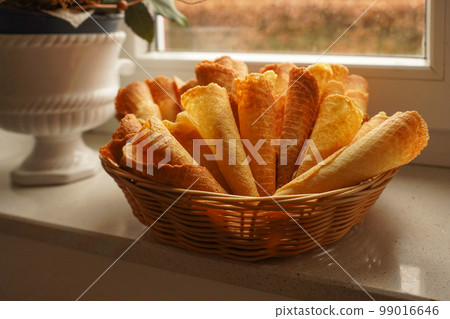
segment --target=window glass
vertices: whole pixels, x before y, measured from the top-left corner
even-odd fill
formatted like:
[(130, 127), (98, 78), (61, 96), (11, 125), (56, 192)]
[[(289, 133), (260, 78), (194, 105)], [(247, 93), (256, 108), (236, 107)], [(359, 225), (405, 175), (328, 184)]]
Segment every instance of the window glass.
[[(205, 1), (186, 0), (176, 2), (179, 10), (187, 16), (190, 25), (187, 29), (165, 20), (165, 51), (202, 51), (294, 53), (319, 54), (324, 52), (375, 0), (252, 0)], [(378, 0), (326, 54), (348, 54), (414, 56), (423, 57), (425, 53), (424, 45), (425, 25), (425, 0)]]

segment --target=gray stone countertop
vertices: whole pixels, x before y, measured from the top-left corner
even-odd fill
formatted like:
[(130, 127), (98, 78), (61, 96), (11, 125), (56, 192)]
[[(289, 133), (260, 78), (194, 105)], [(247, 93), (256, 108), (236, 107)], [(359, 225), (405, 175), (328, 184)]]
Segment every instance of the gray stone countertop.
[[(345, 272), (321, 250), (316, 249), (291, 258), (278, 258), (249, 263), (202, 255), (159, 243), (150, 234), (145, 236), (123, 256), (124, 260), (190, 275), (263, 291), (295, 299), (318, 300), (370, 300), (369, 296), (351, 279), (350, 274), (374, 299), (441, 300), (450, 300), (450, 169), (415, 165), (403, 167), (362, 222), (351, 230), (343, 239), (324, 248), (344, 268)], [(22, 161), (32, 146), (32, 137), (8, 133), (0, 129), (0, 232), (116, 258), (146, 229), (133, 215), (121, 191), (110, 177), (102, 171), (93, 177), (63, 186), (33, 187), (17, 187), (10, 183), (9, 172)], [(106, 135), (89, 133), (84, 136), (88, 144), (94, 149), (110, 140)]]

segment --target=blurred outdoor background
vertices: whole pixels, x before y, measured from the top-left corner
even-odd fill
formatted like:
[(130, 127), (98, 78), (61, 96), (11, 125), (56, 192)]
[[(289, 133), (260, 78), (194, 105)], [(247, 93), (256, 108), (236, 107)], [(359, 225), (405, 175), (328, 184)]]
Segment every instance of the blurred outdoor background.
[[(176, 6), (188, 18), (189, 28), (183, 28), (169, 22), (165, 22), (166, 51), (216, 51), (233, 52), (322, 53), (372, 4), (374, 0), (227, 0), (209, 0), (205, 1), (189, 0), (175, 0)], [(357, 54), (380, 55), (424, 56), (425, 12), (425, 0), (379, 0), (326, 54)]]

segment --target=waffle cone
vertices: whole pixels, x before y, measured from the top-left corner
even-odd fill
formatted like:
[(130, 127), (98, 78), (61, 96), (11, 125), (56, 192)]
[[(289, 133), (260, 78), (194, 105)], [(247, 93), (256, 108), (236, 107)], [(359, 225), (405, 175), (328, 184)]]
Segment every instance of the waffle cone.
[(363, 77), (359, 75), (355, 74), (350, 74), (345, 80), (344, 85), (346, 90), (355, 90), (367, 93), (369, 93), (369, 86), (367, 80)]
[(275, 103), (276, 115), (276, 138), (281, 138), (282, 125), (283, 121), (285, 107), (286, 101), (286, 92), (289, 86), (289, 72), (295, 65), (291, 63), (286, 62), (284, 63), (277, 64), (274, 71), (277, 75), (274, 92), (275, 90), (276, 105)]
[(227, 193), (217, 182), (206, 167), (195, 165), (191, 165), (187, 164), (183, 165), (177, 165), (165, 164), (158, 167), (153, 165), (152, 174), (146, 174), (144, 173), (150, 171), (148, 166), (151, 164), (145, 164), (143, 167), (143, 171), (132, 170), (137, 175), (158, 183), (178, 188), (186, 189), (190, 187), (190, 190), (196, 190), (220, 193)]
[(172, 84), (174, 93), (176, 97), (177, 102), (180, 103), (180, 99), (182, 94), (181, 92), (181, 88), (186, 85), (186, 82), (176, 76), (173, 76), (173, 79)]
[[(163, 123), (169, 131), (188, 152), (192, 156), (196, 156), (194, 153), (194, 140), (203, 141), (203, 139), (196, 126), (186, 111), (178, 113), (175, 122), (164, 120)], [(231, 193), (231, 191), (215, 160), (209, 160), (204, 156), (213, 154), (210, 148), (204, 142), (201, 143), (200, 152), (198, 161), (201, 166), (205, 166), (224, 189)]]
[(223, 175), (235, 195), (259, 196), (258, 194), (251, 170), (246, 159), (246, 154), (236, 125), (230, 105), (226, 89), (214, 83), (204, 86), (198, 86), (191, 89), (184, 94), (181, 98), (182, 105), (198, 124), (197, 128), (204, 139), (217, 139), (223, 146), (223, 159), (217, 161), (219, 167)]
[(275, 102), (273, 94), (275, 75), (272, 70), (263, 74), (253, 73), (247, 76), (243, 79), (235, 79), (236, 92), (239, 103), (239, 113), (240, 133), (242, 139), (248, 139), (252, 145), (256, 145), (260, 139), (264, 141), (258, 152), (263, 162), (258, 163), (251, 153), (247, 152), (250, 159), (250, 167), (254, 178), (258, 186), (258, 191), (261, 196), (267, 196), (267, 192), (271, 195), (275, 192), (276, 184), (276, 147), (270, 143), (276, 138), (276, 132), (273, 127), (276, 123), (276, 108), (272, 107)]
[(341, 82), (345, 82), (346, 78), (347, 79), (349, 72), (348, 68), (346, 66), (339, 64), (332, 64), (330, 65), (333, 74), (331, 79), (334, 80)]
[[(324, 100), (320, 107), (319, 114), (310, 137), (314, 142), (322, 158), (325, 159), (329, 156), (348, 144), (349, 144), (361, 126), (363, 115), (361, 111), (354, 105), (349, 98), (341, 95), (331, 95)], [(317, 164), (313, 154), (309, 154), (312, 160), (302, 162), (293, 177), (299, 176)]]
[(317, 165), (278, 190), (274, 195), (283, 195), (324, 192), (349, 186), (355, 185), (381, 173), (408, 163), (416, 157), (427, 144), (429, 137), (426, 123), (416, 111), (409, 112), (399, 112), (395, 114), (354, 143), (347, 147), (343, 148), (325, 160), (325, 166)]
[(133, 134), (138, 132), (141, 130), (143, 121), (142, 120), (138, 120), (134, 114), (128, 114), (120, 120), (120, 125), (118, 129), (113, 133), (112, 138), (113, 139), (119, 139), (129, 134)]
[(155, 116), (161, 119), (161, 113), (159, 108), (153, 99), (150, 90), (144, 82), (134, 81), (124, 88), (120, 88), (115, 99), (116, 116), (119, 120), (128, 114), (135, 114), (139, 118), (146, 120), (153, 116)]
[(173, 85), (175, 93), (177, 97), (177, 101), (181, 104), (181, 95), (185, 93), (189, 89), (198, 85), (198, 82), (196, 78), (193, 78), (185, 82), (176, 76), (174, 76)]
[(106, 146), (100, 147), (99, 152), (102, 155), (111, 160), (115, 163), (120, 163), (122, 156), (122, 147), (126, 144), (127, 140), (131, 139), (135, 134), (141, 130), (142, 126), (141, 122), (138, 120), (134, 114), (128, 114), (121, 119), (119, 128), (112, 134), (112, 139)]
[[(128, 140), (122, 150), (123, 156), (120, 162), (121, 166), (135, 174), (159, 183), (180, 188), (188, 188), (196, 181), (191, 189), (225, 193), (226, 192), (213, 177), (207, 168), (198, 165), (183, 147), (170, 133), (161, 121), (154, 117), (143, 125), (141, 130)], [(154, 149), (151, 153), (147, 154), (147, 150), (154, 145)], [(167, 159), (167, 153), (171, 154)], [(166, 158), (168, 162), (164, 162)]]
[(276, 71), (278, 64), (266, 64), (266, 65), (261, 68), (260, 67), (259, 73), (263, 73), (267, 71), (271, 71), (269, 70), (276, 72)]
[(326, 99), (328, 96), (336, 94), (344, 95), (345, 91), (345, 90), (343, 82), (335, 80), (332, 80), (328, 81), (325, 87), (325, 89), (323, 93), (323, 99)]
[[(277, 75), (275, 86), (274, 91), (275, 89), (275, 94), (278, 98), (279, 96), (286, 95), (285, 94), (289, 86), (289, 73), (291, 69), (296, 67), (295, 65), (291, 63), (285, 62), (286, 63), (281, 63), (276, 65), (276, 67), (274, 71)], [(260, 72), (263, 73), (265, 72)]]
[(154, 100), (159, 106), (162, 115), (162, 119), (166, 119), (171, 121), (175, 121), (176, 115), (182, 110), (178, 103), (177, 93), (175, 90), (172, 80), (164, 76), (159, 76), (152, 80), (147, 79), (146, 82), (150, 90)]
[[(275, 125), (275, 138), (279, 139), (281, 138), (283, 121), (285, 109), (286, 101), (286, 95), (282, 95), (277, 99), (275, 104), (274, 106), (276, 114)], [(276, 148), (276, 152), (278, 152), (279, 148)]]
[(346, 92), (345, 90), (345, 95), (351, 99), (354, 105), (358, 107), (360, 110), (364, 112), (364, 114), (367, 114), (367, 108), (369, 96), (368, 93), (356, 90), (347, 90)]
[[(171, 134), (161, 121), (153, 116), (150, 120), (146, 121), (139, 132), (133, 136), (133, 138), (127, 142), (127, 147), (124, 147), (123, 152), (123, 157), (131, 161), (140, 165), (147, 164), (153, 164), (157, 165), (168, 156), (170, 157), (170, 164), (175, 165), (195, 165), (197, 164), (186, 150)], [(150, 149), (154, 149), (151, 151), (147, 151)]]
[(324, 98), (324, 93), (326, 89), (328, 81), (331, 80), (333, 73), (331, 66), (326, 63), (320, 62), (308, 67), (308, 71), (313, 75), (317, 82), (318, 87), (319, 91), (320, 100), (321, 102)]
[(264, 73), (268, 71), (274, 71), (277, 75), (274, 90), (274, 94), (276, 102), (274, 106), (276, 111), (276, 137), (277, 139), (281, 138), (281, 134), (286, 100), (286, 93), (289, 87), (289, 72), (295, 65), (288, 62), (276, 64), (269, 64), (260, 69), (260, 73)]
[(345, 95), (349, 97), (355, 105), (361, 109), (367, 115), (367, 108), (369, 96), (369, 87), (368, 83), (364, 77), (354, 74), (350, 74), (346, 79), (344, 83), (345, 91)]
[(353, 143), (360, 139), (373, 129), (382, 123), (389, 118), (386, 114), (385, 112), (380, 112), (369, 120), (369, 121), (363, 123), (361, 127), (355, 135), (351, 142), (352, 143)]
[(238, 106), (236, 97), (236, 93), (234, 85), (234, 79), (240, 77), (239, 72), (229, 66), (214, 62), (208, 61), (203, 61), (196, 65), (195, 71), (199, 85), (205, 86), (211, 83), (215, 83), (227, 90), (229, 97), (229, 101), (235, 121), (238, 125), (239, 118), (238, 113)]
[(239, 77), (243, 77), (247, 75), (248, 73), (248, 68), (245, 62), (233, 60), (228, 56), (222, 56), (222, 57), (215, 59), (214, 62), (228, 67), (234, 69), (239, 75)]
[(318, 109), (319, 97), (319, 90), (315, 79), (306, 68), (292, 68), (290, 71), (290, 79), (289, 83), (290, 87), (287, 92), (281, 136), (281, 140), (290, 139), (296, 139), (297, 143), (294, 145), (288, 145), (286, 156), (286, 165), (284, 165), (281, 152), (277, 168), (277, 187), (281, 187), (290, 181), (296, 169), (295, 163), (305, 140), (308, 138), (311, 128), (316, 118)]

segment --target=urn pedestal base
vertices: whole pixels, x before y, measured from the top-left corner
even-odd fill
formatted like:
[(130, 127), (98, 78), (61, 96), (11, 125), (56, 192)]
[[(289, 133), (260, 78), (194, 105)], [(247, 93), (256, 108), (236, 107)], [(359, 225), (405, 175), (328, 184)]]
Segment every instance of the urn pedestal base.
[(20, 166), (11, 172), (11, 179), (14, 184), (25, 186), (54, 185), (68, 183), (89, 177), (99, 171), (100, 167), (100, 163), (97, 152), (86, 146), (80, 133), (63, 136), (35, 137), (35, 144), (31, 153)]

